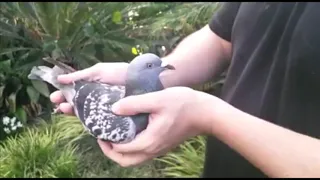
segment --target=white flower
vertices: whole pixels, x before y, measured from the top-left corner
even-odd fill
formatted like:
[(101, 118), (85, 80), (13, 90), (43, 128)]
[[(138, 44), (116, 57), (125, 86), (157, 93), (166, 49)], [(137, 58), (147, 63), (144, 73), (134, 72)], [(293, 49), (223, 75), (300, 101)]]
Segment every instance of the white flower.
[(17, 127), (23, 127), (23, 125), (20, 121), (17, 123)]
[(132, 11), (132, 10), (128, 12), (128, 17), (137, 16), (139, 16), (139, 13), (136, 11)]
[(11, 126), (15, 126), (14, 125), (16, 121), (16, 117), (13, 117), (11, 120)]
[(13, 131), (16, 131), (17, 127), (18, 126), (14, 126), (10, 129)]
[(4, 130), (8, 135), (10, 132), (11, 132), (9, 128), (5, 127)]
[(10, 118), (6, 116), (2, 118), (4, 119), (2, 120), (4, 125), (8, 125), (10, 121)]
[(134, 12), (132, 10), (128, 12), (128, 16), (130, 17), (134, 15)]

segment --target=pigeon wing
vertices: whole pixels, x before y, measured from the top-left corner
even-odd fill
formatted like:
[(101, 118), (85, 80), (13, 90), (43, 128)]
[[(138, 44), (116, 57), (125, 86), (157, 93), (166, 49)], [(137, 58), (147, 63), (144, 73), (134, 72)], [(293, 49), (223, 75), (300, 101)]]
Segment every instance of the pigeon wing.
[(113, 104), (119, 100), (124, 97), (125, 91), (124, 86), (119, 86), (104, 84), (97, 82), (86, 82), (82, 81), (80, 82), (76, 82), (75, 85), (76, 94), (74, 98), (74, 102), (77, 115), (91, 135), (95, 137), (106, 141), (110, 141), (116, 143), (124, 143), (132, 140), (136, 133), (136, 128), (134, 123), (131, 117), (121, 116), (116, 115), (112, 112), (111, 108)]

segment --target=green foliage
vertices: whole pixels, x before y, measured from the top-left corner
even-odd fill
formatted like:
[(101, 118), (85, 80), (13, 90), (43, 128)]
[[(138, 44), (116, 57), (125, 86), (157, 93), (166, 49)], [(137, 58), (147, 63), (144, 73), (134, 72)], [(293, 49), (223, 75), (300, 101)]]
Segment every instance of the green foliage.
[(82, 177), (88, 178), (103, 177), (160, 177), (152, 163), (149, 163), (140, 167), (130, 168), (123, 168), (107, 158), (102, 152), (95, 139), (86, 133), (80, 121), (72, 116), (56, 115), (51, 122), (40, 121), (35, 128), (28, 127), (24, 132), (15, 137), (10, 137), (0, 145), (0, 177), (11, 177), (34, 178), (41, 177), (43, 178)]
[[(6, 117), (15, 118), (24, 125), (41, 115), (43, 111), (51, 108), (50, 104), (46, 98), (49, 97), (49, 91), (46, 83), (38, 81), (29, 81), (25, 75), (27, 73), (22, 70), (20, 71), (18, 67), (18, 61), (10, 58), (10, 54), (0, 56), (1, 59), (7, 59), (2, 62), (0, 58), (0, 121), (0, 140), (6, 137), (7, 133), (4, 132), (4, 125), (2, 119)], [(39, 105), (43, 101), (43, 106)], [(0, 49), (2, 44), (0, 41)]]
[[(16, 71), (12, 66), (8, 65), (9, 66), (1, 65), (5, 63), (0, 61), (0, 118), (2, 117), (1, 114), (4, 116), (17, 117), (22, 123), (26, 124), (29, 119), (36, 118), (42, 111), (43, 107), (40, 106), (40, 101), (44, 98), (49, 97), (49, 91), (46, 83), (38, 81), (29, 81), (22, 72)], [(11, 61), (12, 60), (8, 60), (4, 62)]]
[(196, 178), (198, 178), (203, 169), (204, 160), (205, 146), (205, 138), (201, 136), (197, 136), (197, 137), (191, 139), (180, 145), (177, 151), (174, 151), (170, 152), (166, 155), (164, 157), (158, 158), (158, 162), (159, 161), (165, 164), (165, 167), (161, 169), (161, 171), (165, 176), (172, 177)]
[(122, 168), (114, 162), (107, 158), (102, 152), (95, 138), (88, 134), (79, 120), (75, 116), (58, 115), (54, 115), (51, 121), (40, 121), (32, 127), (28, 127), (20, 134), (8, 138), (0, 144), (0, 177), (17, 178), (74, 178), (81, 177), (86, 178), (109, 177), (117, 177), (121, 178), (126, 177), (161, 177), (155, 168), (153, 162), (144, 165), (139, 167), (126, 168)]
[[(41, 81), (30, 81), (27, 76), (33, 66), (43, 64), (42, 58), (48, 56), (71, 65), (77, 69), (82, 69), (102, 61), (120, 61), (132, 59), (134, 56), (130, 51), (135, 44), (136, 40), (123, 35), (126, 29), (122, 15), (131, 3), (124, 3), (58, 2), (2, 2), (0, 5), (0, 55), (0, 118), (6, 116), (15, 117), (25, 124), (31, 119), (35, 119), (39, 116), (52, 111), (52, 106), (48, 98), (52, 87)], [(0, 132), (1, 138), (4, 138), (3, 126), (0, 121)]]
[(79, 177), (78, 166), (79, 158), (76, 153), (77, 147), (73, 142), (78, 138), (81, 133), (78, 126), (68, 119), (64, 120), (60, 118), (61, 122), (55, 123), (50, 125), (44, 122), (37, 128), (26, 128), (25, 131), (14, 137), (10, 137), (3, 142), (0, 147), (0, 177), (17, 178), (60, 178), (64, 177), (68, 178), (75, 177)]
[[(110, 61), (125, 57), (127, 59), (125, 52), (130, 55), (131, 48), (135, 43), (135, 39), (130, 38), (123, 35), (126, 28), (122, 22), (122, 14), (129, 4), (112, 2), (108, 3), (104, 2), (34, 2), (8, 2), (2, 4), (1, 14), (4, 16), (0, 22), (5, 27), (0, 29), (0, 34), (6, 37), (10, 37), (23, 42), (28, 42), (28, 44), (23, 44), (19, 47), (29, 47), (23, 50), (25, 54), (37, 53), (37, 56), (33, 58), (33, 65), (40, 62), (44, 56), (50, 56), (54, 58), (76, 66), (81, 69), (92, 65), (98, 62), (106, 60)], [(16, 33), (19, 29), (21, 33)]]
[[(142, 3), (137, 3), (135, 7), (131, 8), (131, 14), (133, 14), (130, 18), (128, 24), (132, 26), (132, 32), (130, 32), (130, 36), (137, 37), (145, 40), (145, 51), (147, 51), (158, 54), (160, 56), (164, 56), (170, 53), (179, 42), (186, 36), (201, 28), (208, 23), (213, 14), (219, 6), (219, 4), (215, 2), (194, 2), (190, 3), (182, 2), (161, 3), (157, 2), (144, 2)], [(163, 45), (166, 50), (161, 50)]]
[(170, 31), (176, 34), (180, 34), (181, 36), (185, 36), (201, 28), (208, 23), (213, 14), (216, 10), (218, 6), (218, 3), (210, 2), (200, 2), (194, 3), (176, 3), (176, 5), (166, 11), (162, 11), (157, 13), (158, 14), (149, 25), (150, 35), (156, 38), (166, 32)]

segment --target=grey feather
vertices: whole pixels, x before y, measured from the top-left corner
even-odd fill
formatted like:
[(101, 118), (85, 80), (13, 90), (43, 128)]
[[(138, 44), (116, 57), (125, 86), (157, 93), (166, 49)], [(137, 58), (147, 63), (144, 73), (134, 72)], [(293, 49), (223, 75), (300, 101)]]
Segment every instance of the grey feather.
[(66, 65), (60, 66), (57, 64), (52, 68), (43, 66), (33, 67), (28, 77), (30, 79), (46, 81), (51, 84), (62, 92), (66, 98), (67, 102), (73, 105), (75, 113), (90, 134), (97, 138), (115, 143), (126, 143), (132, 141), (135, 137), (138, 134), (146, 128), (148, 124), (148, 118), (149, 114), (139, 114), (132, 116), (120, 116), (115, 114), (110, 110), (113, 104), (122, 98), (133, 95), (137, 95), (157, 91), (162, 90), (163, 86), (159, 78), (160, 73), (166, 69), (174, 69), (174, 67), (170, 65), (163, 66), (161, 59), (157, 56), (153, 54), (143, 54), (132, 60), (128, 67), (125, 86), (107, 84), (99, 82), (90, 82), (82, 80), (73, 82), (71, 85), (60, 84), (57, 80), (57, 76), (63, 74), (69, 73), (68, 69), (64, 68)]

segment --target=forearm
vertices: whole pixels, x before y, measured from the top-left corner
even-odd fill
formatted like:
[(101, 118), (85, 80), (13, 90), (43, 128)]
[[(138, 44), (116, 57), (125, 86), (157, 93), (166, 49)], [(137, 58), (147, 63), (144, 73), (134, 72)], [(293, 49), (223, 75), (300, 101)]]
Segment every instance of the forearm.
[(240, 154), (270, 177), (320, 177), (320, 140), (300, 134), (273, 124), (245, 113), (228, 105), (224, 105), (219, 108), (218, 117), (220, 118), (212, 118), (212, 134), (225, 143)]
[(216, 75), (222, 72), (226, 65), (231, 53), (231, 44), (223, 40), (211, 31), (208, 26), (206, 26), (198, 31), (190, 35), (183, 40), (175, 49), (171, 54), (163, 58), (164, 61), (167, 61), (171, 64), (176, 67), (176, 71), (169, 71), (162, 73), (161, 78), (162, 82), (166, 87), (179, 86), (189, 86), (198, 85), (207, 81), (214, 77)]

